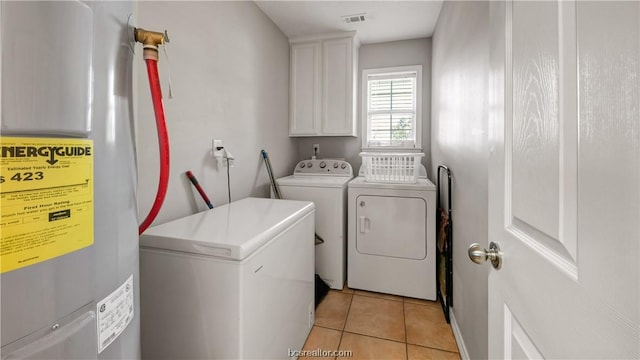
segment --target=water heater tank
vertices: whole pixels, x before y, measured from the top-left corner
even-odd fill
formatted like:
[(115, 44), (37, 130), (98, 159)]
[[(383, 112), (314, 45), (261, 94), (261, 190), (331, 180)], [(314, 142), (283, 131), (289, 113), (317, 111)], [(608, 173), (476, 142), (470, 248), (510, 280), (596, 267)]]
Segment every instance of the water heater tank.
[(132, 73), (134, 56), (129, 39), (128, 19), (133, 10), (132, 1), (114, 2), (45, 1), (39, 2), (1, 1), (0, 5), (1, 49), (0, 193), (1, 197), (0, 268), (1, 359), (140, 359), (140, 335), (138, 231), (136, 201), (136, 174), (132, 112)]

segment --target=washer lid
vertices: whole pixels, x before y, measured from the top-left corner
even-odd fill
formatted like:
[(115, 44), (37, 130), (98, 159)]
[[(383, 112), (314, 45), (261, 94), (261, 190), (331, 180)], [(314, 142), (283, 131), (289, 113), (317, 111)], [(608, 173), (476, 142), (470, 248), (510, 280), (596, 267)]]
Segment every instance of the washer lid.
[(276, 180), (279, 186), (290, 186), (313, 187), (325, 187), (336, 188), (345, 187), (346, 185), (352, 178), (351, 176), (333, 176), (311, 175), (293, 175), (282, 178)]
[[(306, 201), (282, 200), (258, 198), (247, 198), (229, 204), (195, 214), (150, 228), (141, 235), (140, 240), (141, 247), (159, 249), (214, 256), (236, 260), (241, 260), (247, 257), (297, 221), (314, 210), (314, 203)], [(313, 241), (312, 236), (308, 241)]]

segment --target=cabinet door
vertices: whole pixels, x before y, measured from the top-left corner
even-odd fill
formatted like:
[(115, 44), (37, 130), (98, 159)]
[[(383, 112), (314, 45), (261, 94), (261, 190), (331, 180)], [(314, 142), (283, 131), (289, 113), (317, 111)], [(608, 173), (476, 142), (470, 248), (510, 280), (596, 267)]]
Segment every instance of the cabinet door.
[(322, 113), (322, 125), (321, 127), (323, 135), (342, 135), (355, 136), (354, 107), (354, 47), (352, 38), (338, 38), (340, 39), (325, 40), (323, 43), (323, 90)]
[(290, 136), (305, 136), (318, 135), (320, 132), (319, 126), (320, 114), (320, 102), (321, 86), (320, 71), (321, 51), (320, 42), (311, 43), (291, 44), (291, 51), (290, 103), (290, 121), (289, 132)]

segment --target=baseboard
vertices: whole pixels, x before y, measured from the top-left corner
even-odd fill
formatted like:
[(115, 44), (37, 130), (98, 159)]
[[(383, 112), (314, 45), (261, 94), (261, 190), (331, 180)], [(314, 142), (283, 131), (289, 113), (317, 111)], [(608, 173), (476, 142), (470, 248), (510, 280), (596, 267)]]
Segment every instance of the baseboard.
[(450, 324), (452, 328), (455, 339), (456, 340), (461, 360), (469, 360), (470, 358), (462, 336), (453, 312), (453, 309), (449, 309), (450, 317)]

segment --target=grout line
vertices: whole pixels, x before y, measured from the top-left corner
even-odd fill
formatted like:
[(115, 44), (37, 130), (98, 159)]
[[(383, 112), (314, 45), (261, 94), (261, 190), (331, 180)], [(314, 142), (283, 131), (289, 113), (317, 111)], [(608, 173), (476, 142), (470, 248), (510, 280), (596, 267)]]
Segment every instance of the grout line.
[[(336, 350), (336, 351), (340, 351), (340, 348), (341, 346), (344, 333), (345, 332), (341, 332), (340, 338), (337, 349)], [(334, 358), (337, 359), (337, 356)]]
[(407, 343), (397, 340), (390, 339), (377, 336), (358, 333), (350, 331), (344, 331), (344, 333), (347, 333), (355, 335), (373, 338), (383, 340), (389, 341), (401, 344), (405, 344)]
[(407, 343), (407, 345), (410, 345), (425, 348), (431, 349), (439, 351), (454, 354), (458, 354), (459, 356), (459, 352), (449, 350), (445, 350), (440, 348), (438, 348), (431, 346), (419, 345), (417, 344)]
[(350, 311), (355, 294), (351, 294), (351, 299), (349, 303), (349, 307), (348, 307), (344, 322), (342, 329), (343, 332), (346, 327), (346, 325), (349, 315)]
[[(347, 311), (342, 329), (340, 336), (340, 340), (339, 341), (337, 350), (339, 351), (342, 344), (342, 340), (344, 335), (344, 330), (346, 326), (347, 321), (351, 307), (353, 300), (354, 293), (351, 293), (351, 299), (349, 303), (349, 306)], [(337, 356), (334, 358), (337, 360)]]
[(340, 332), (343, 330), (339, 329), (338, 329), (322, 325), (319, 325), (314, 323), (314, 325), (312, 326), (319, 327), (325, 329), (332, 330)]
[[(454, 351), (441, 348), (431, 345), (424, 345), (413, 343), (409, 343), (407, 342), (408, 346), (409, 344), (412, 345), (422, 347), (429, 348), (441, 351), (443, 351), (451, 353), (459, 353), (458, 351)], [(457, 347), (457, 344), (456, 345)]]
[(402, 308), (403, 316), (403, 321), (405, 337), (405, 356), (407, 360), (408, 360), (408, 350), (407, 337), (408, 339), (407, 330), (405, 305), (404, 296), (403, 298), (402, 304), (403, 310)]
[[(406, 299), (403, 302), (407, 304), (414, 305), (424, 306), (436, 308), (441, 309), (440, 305), (439, 304), (434, 302), (433, 304), (427, 303), (428, 304), (423, 303), (408, 301), (407, 302)], [(429, 300), (424, 300), (427, 301), (431, 301)]]
[(403, 321), (405, 336), (405, 343), (407, 343), (408, 339), (407, 329), (406, 312), (405, 304), (403, 301)]
[(403, 297), (396, 295), (389, 294), (375, 293), (372, 294), (379, 294), (393, 296), (397, 297), (395, 298), (390, 298), (382, 296), (377, 296), (365, 293), (365, 294), (360, 293), (360, 294), (354, 292), (353, 295), (379, 299), (400, 302), (404, 302)]

